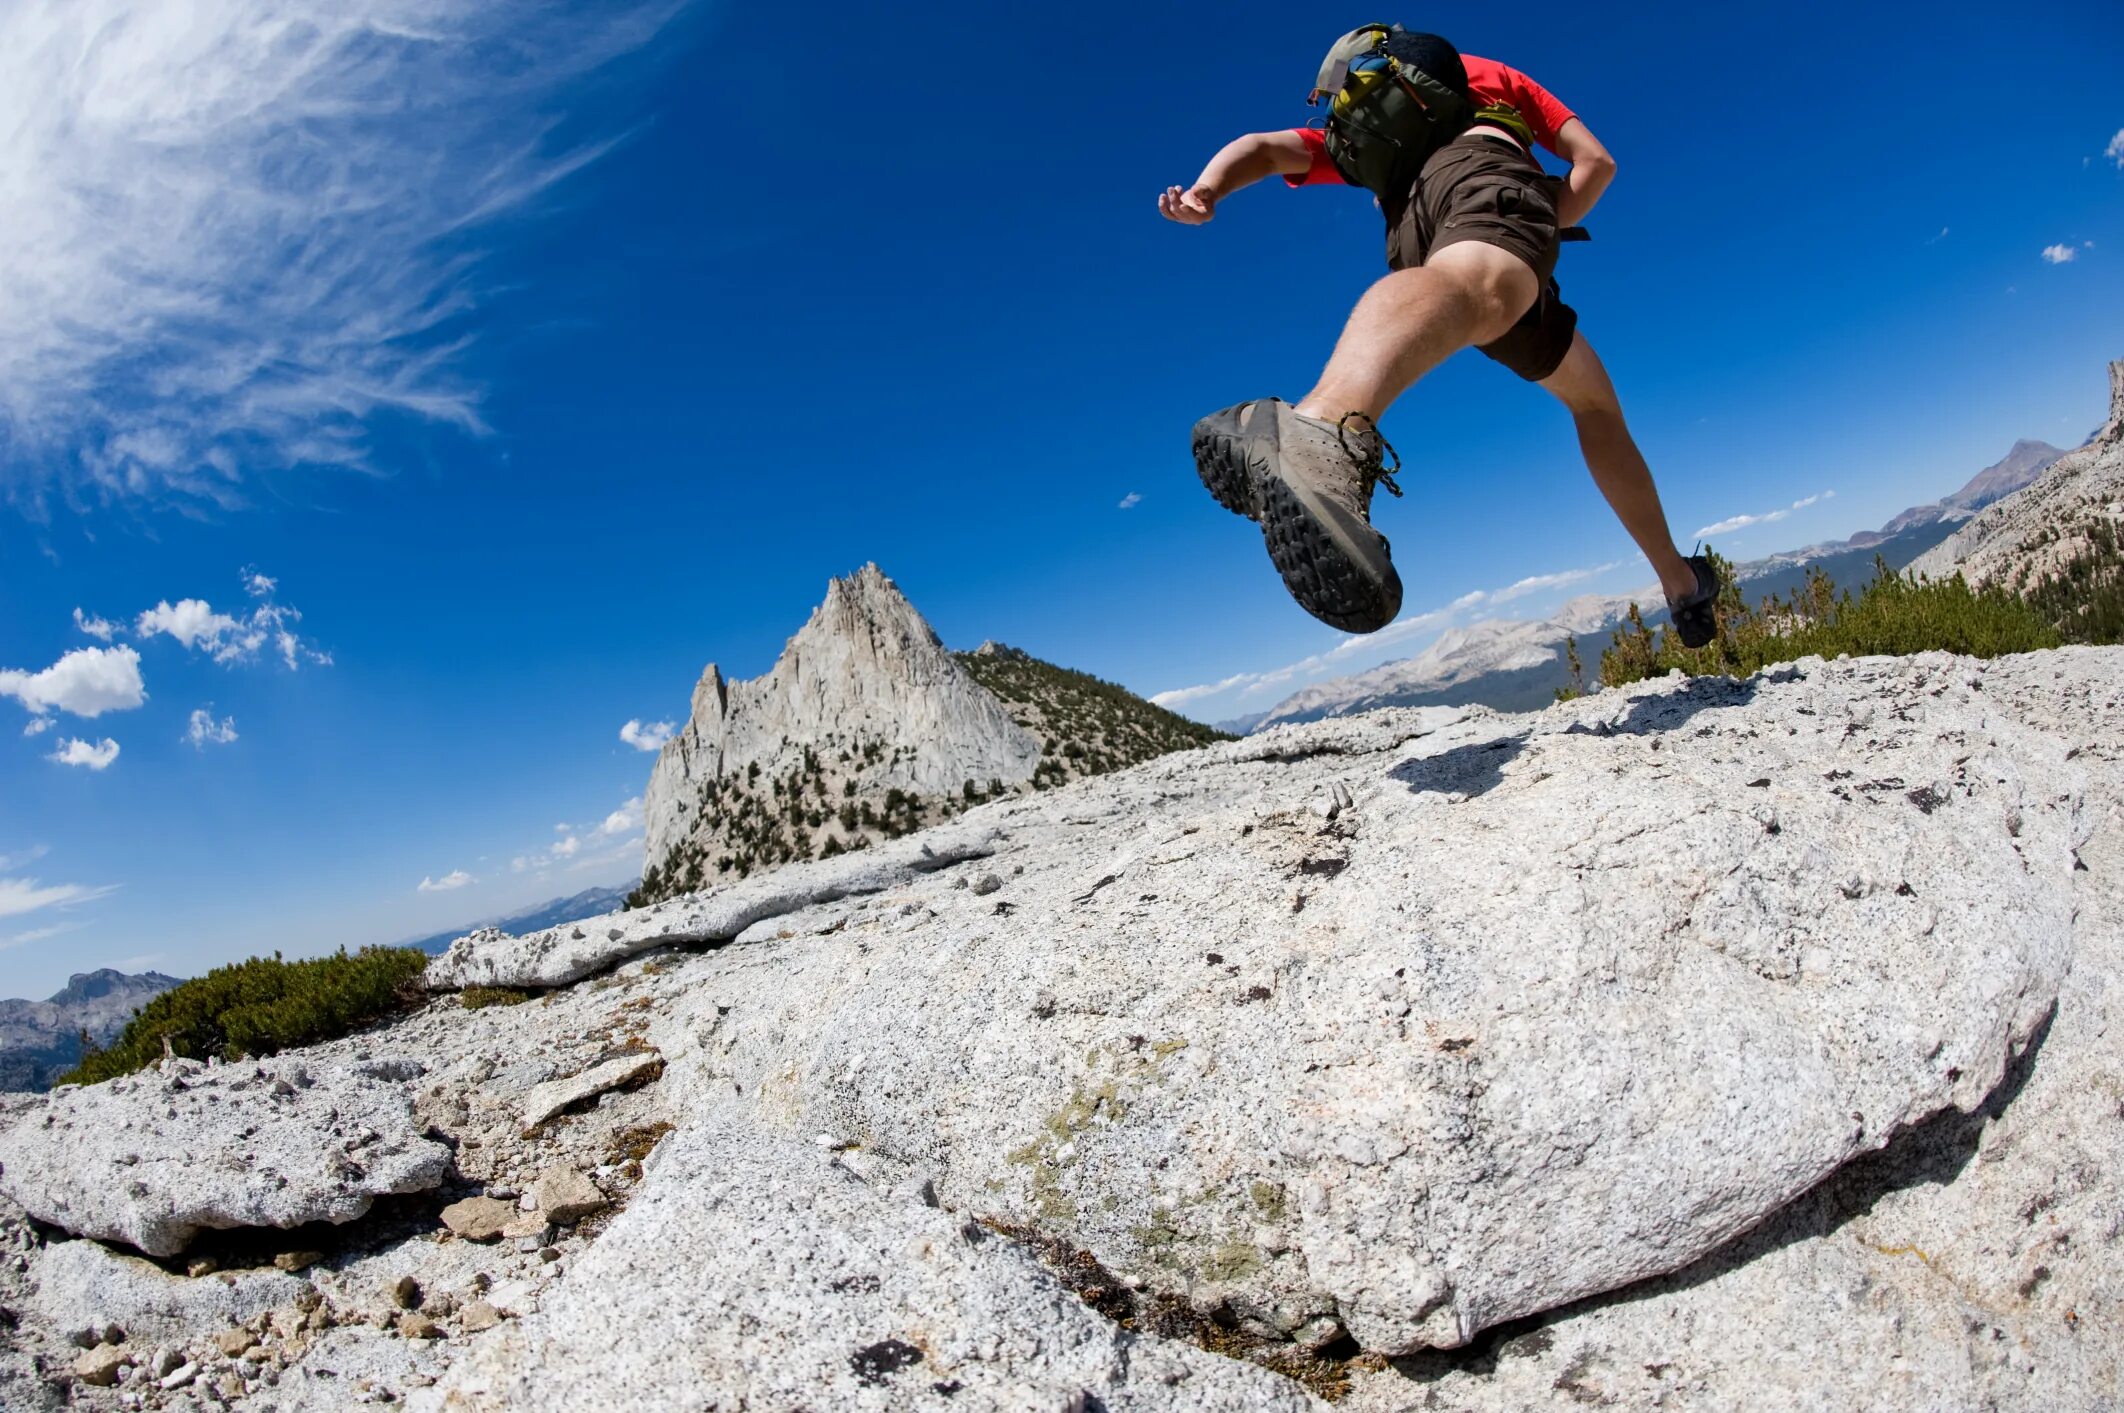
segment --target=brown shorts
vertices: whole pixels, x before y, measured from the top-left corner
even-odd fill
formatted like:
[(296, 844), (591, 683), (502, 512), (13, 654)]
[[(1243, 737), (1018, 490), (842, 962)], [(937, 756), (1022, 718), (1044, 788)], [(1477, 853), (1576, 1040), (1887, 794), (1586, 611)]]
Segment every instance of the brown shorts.
[(1538, 382), (1554, 373), (1571, 347), (1577, 323), (1576, 311), (1562, 301), (1554, 275), (1559, 250), (1554, 178), (1547, 176), (1530, 156), (1508, 141), (1470, 133), (1450, 143), (1429, 158), (1406, 200), (1387, 212), (1387, 264), (1397, 270), (1422, 265), (1434, 252), (1461, 241), (1476, 241), (1502, 249), (1524, 261), (1543, 283), (1540, 296), (1513, 328), (1480, 350), (1527, 380)]

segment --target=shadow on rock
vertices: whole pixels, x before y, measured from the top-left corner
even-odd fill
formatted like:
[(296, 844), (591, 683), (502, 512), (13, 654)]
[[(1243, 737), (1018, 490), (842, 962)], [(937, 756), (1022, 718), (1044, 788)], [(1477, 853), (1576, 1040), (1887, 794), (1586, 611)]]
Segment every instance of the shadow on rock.
[(1969, 1114), (1950, 1108), (1905, 1131), (1883, 1149), (1852, 1160), (1766, 1220), (1679, 1270), (1489, 1329), (1461, 1349), (1428, 1351), (1387, 1361), (1394, 1370), (1414, 1382), (1430, 1383), (1457, 1372), (1481, 1377), (1493, 1374), (1502, 1360), (1541, 1355), (1554, 1344), (1551, 1328), (1604, 1308), (1673, 1294), (1706, 1284), (1787, 1246), (1832, 1234), (1852, 1220), (1867, 1215), (1887, 1195), (1921, 1186), (1945, 1186), (1955, 1181), (1976, 1154), (1986, 1125), (2001, 1116), (2027, 1085), (2057, 1012), (2054, 1005), (1984, 1102)]
[(1526, 743), (1523, 736), (1469, 743), (1428, 756), (1405, 761), (1389, 772), (1390, 777), (1406, 785), (1412, 793), (1456, 794), (1469, 798), (1486, 793), (1503, 780), (1503, 767), (1521, 753)]
[(1680, 729), (1701, 711), (1745, 706), (1754, 700), (1759, 680), (1701, 676), (1690, 678), (1679, 692), (1641, 697), (1633, 701), (1620, 720), (1609, 722), (1579, 723), (1566, 728), (1566, 733), (1607, 735), (1665, 733)]

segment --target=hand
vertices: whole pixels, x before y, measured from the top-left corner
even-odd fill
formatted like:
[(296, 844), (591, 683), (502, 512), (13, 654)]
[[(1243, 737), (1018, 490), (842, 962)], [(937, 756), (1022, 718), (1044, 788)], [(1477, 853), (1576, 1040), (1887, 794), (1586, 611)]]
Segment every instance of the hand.
[(1172, 186), (1159, 196), (1158, 204), (1159, 213), (1171, 221), (1191, 225), (1202, 225), (1213, 219), (1218, 194), (1211, 188), (1198, 185), (1188, 189)]

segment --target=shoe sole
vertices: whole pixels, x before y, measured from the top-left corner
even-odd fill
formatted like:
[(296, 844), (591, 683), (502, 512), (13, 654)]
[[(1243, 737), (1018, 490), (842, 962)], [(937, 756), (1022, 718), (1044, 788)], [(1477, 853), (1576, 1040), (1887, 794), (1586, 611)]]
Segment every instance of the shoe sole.
[[(1315, 503), (1249, 449), (1256, 441), (1238, 434), (1236, 415), (1216, 414), (1196, 425), (1192, 445), (1199, 477), (1215, 499), (1229, 511), (1260, 523), (1270, 558), (1294, 600), (1317, 619), (1347, 633), (1371, 633), (1391, 623), (1402, 603), (1402, 586), (1389, 558), (1387, 542), (1368, 526), (1340, 525), (1347, 518)], [(1377, 541), (1377, 560), (1368, 566), (1361, 536)]]

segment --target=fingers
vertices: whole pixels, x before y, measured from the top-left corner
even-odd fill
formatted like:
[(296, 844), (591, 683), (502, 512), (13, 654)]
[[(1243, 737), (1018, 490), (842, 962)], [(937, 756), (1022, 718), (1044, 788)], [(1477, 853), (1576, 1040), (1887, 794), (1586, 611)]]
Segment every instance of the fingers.
[(1158, 197), (1158, 208), (1161, 215), (1176, 222), (1186, 224), (1201, 224), (1211, 219), (1213, 211), (1194, 191), (1171, 185)]

